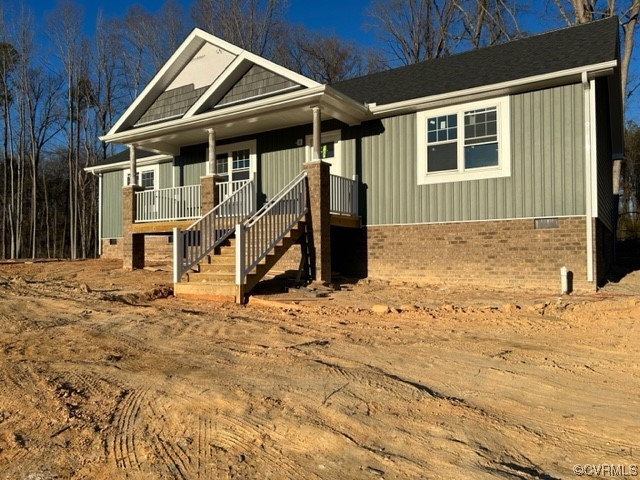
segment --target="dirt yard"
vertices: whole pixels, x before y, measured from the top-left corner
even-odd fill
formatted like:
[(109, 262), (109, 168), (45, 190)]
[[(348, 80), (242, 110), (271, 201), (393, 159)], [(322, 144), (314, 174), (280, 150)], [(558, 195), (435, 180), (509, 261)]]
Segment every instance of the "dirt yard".
[(629, 476), (640, 459), (640, 270), (590, 296), (559, 296), (554, 292), (456, 290), (438, 286), (390, 285), (379, 282), (344, 283), (336, 292), (301, 290), (278, 294), (279, 284), (268, 285), (244, 307), (178, 299), (169, 296), (170, 272), (168, 267), (125, 274), (115, 261), (0, 264), (0, 478), (34, 480), (63, 479), (471, 479), (494, 478), (546, 479), (575, 478), (574, 467), (620, 465)]

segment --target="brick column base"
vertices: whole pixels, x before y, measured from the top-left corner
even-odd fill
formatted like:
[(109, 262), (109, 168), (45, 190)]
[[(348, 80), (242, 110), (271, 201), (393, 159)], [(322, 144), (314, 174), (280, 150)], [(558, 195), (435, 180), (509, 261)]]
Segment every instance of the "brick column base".
[(220, 203), (218, 185), (219, 177), (216, 175), (207, 175), (200, 177), (201, 193), (200, 192), (201, 200), (201, 215), (204, 215)]
[(144, 268), (145, 260), (145, 249), (144, 234), (136, 234), (132, 233), (132, 227), (136, 217), (136, 199), (135, 192), (143, 190), (143, 188), (138, 186), (133, 185), (123, 187), (123, 269), (128, 270), (139, 269)]
[(330, 283), (332, 279), (331, 270), (331, 234), (330, 211), (330, 165), (326, 162), (318, 160), (306, 163), (304, 167), (307, 173), (308, 185), (308, 213), (307, 217), (308, 229), (311, 233), (309, 249), (311, 264), (312, 281)]

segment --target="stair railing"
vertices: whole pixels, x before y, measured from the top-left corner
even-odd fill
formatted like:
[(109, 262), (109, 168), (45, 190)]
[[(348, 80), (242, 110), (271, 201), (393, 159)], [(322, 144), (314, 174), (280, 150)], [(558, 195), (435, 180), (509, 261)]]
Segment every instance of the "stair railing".
[(237, 224), (243, 222), (255, 213), (254, 191), (255, 186), (253, 181), (249, 181), (202, 217), (183, 231), (178, 228), (173, 229), (173, 277), (174, 283), (178, 283), (183, 274), (198, 263), (207, 255), (217, 247), (234, 232)]
[(271, 200), (267, 203), (247, 221), (243, 223), (238, 223), (235, 228), (236, 242), (236, 284), (241, 291), (248, 275), (275, 247), (285, 236), (307, 213), (307, 173), (303, 171), (296, 177)]

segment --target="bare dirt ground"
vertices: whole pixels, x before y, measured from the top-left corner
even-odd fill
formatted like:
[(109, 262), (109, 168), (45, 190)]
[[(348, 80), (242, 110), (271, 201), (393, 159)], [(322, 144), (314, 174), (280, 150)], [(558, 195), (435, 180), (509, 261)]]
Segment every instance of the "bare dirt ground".
[[(246, 306), (167, 298), (170, 270), (123, 272), (117, 262), (101, 261), (0, 264), (0, 479), (309, 479), (504, 478), (543, 479), (574, 478), (574, 465), (623, 465), (628, 475), (640, 459), (640, 270), (590, 296), (557, 296), (554, 292), (488, 291), (366, 282), (343, 285), (343, 290), (327, 294), (303, 290), (277, 295), (268, 286)], [(375, 304), (392, 307), (389, 313), (373, 313)]]

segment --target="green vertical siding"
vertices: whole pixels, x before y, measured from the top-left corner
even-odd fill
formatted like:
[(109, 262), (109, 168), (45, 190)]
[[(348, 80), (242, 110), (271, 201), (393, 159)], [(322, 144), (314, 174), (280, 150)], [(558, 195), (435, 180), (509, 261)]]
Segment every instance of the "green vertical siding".
[(181, 186), (196, 185), (200, 183), (200, 177), (206, 175), (206, 144), (191, 146), (182, 148), (179, 156), (175, 157), (174, 164), (174, 173), (175, 186)]
[(582, 90), (580, 85), (572, 85), (515, 95), (511, 99), (511, 177), (425, 185), (417, 185), (416, 140), (416, 114), (411, 114), (366, 123), (362, 128), (362, 153), (359, 167), (366, 187), (367, 207), (366, 221), (369, 225), (386, 224), (420, 223), (551, 216), (580, 215), (585, 213), (584, 196), (584, 140)]
[[(282, 189), (292, 179), (302, 171), (306, 157), (306, 137), (312, 133), (312, 125), (303, 126), (268, 132), (257, 136), (258, 163), (257, 172), (259, 193), (261, 200), (270, 199)], [(356, 164), (355, 160), (359, 129), (355, 128), (351, 129), (337, 122), (323, 122), (322, 127), (323, 132), (341, 130), (341, 154), (344, 176), (352, 178), (356, 171)], [(303, 146), (296, 145), (298, 140), (302, 140)]]
[(102, 238), (117, 238), (122, 236), (122, 200), (123, 178), (123, 170), (115, 171), (102, 174), (102, 203), (101, 207), (102, 231)]
[(169, 188), (173, 187), (173, 162), (166, 162), (159, 164), (159, 174), (158, 184), (157, 188), (161, 189), (165, 188)]

